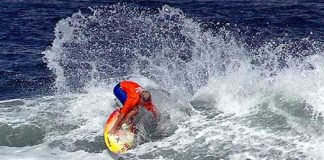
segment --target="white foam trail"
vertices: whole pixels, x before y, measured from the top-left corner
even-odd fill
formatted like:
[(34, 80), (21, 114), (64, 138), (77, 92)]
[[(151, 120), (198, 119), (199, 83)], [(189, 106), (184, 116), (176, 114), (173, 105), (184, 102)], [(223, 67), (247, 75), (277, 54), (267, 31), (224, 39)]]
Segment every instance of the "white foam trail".
[[(165, 157), (163, 158), (171, 159), (175, 157), (189, 157), (204, 158), (208, 157), (214, 159), (220, 159), (224, 155), (225, 155), (232, 159), (244, 158), (259, 159), (265, 158), (266, 159), (270, 158), (274, 159), (297, 158), (304, 156), (301, 148), (294, 146), (304, 146), (303, 151), (307, 150), (310, 151), (314, 149), (314, 145), (310, 144), (308, 139), (306, 139), (297, 135), (291, 135), (284, 133), (279, 134), (275, 133), (269, 133), (268, 131), (255, 129), (243, 126), (239, 123), (239, 119), (222, 115), (217, 116), (213, 119), (208, 118), (200, 115), (195, 115), (189, 120), (180, 125), (178, 130), (171, 136), (155, 142), (146, 143), (130, 151), (131, 157), (146, 157), (149, 159), (154, 159), (158, 155)], [(227, 155), (228, 152), (233, 154)], [(184, 156), (183, 153), (187, 153)]]
[(116, 159), (117, 157), (109, 155), (106, 151), (105, 151), (101, 153), (90, 153), (83, 151), (70, 152), (58, 150), (58, 149), (49, 148), (45, 145), (36, 145), (38, 146), (22, 147), (10, 147), (0, 146), (0, 157), (1, 159), (12, 160), (42, 160), (46, 159), (51, 160), (58, 160), (56, 159), (65, 160), (72, 160), (70, 159), (79, 160), (88, 159), (88, 160), (109, 159)]
[(312, 150), (306, 150), (308, 148), (304, 146), (300, 146), (309, 153), (310, 153), (312, 159), (316, 159), (321, 160), (319, 159), (324, 159), (324, 153), (323, 149), (324, 141), (324, 137), (323, 136), (316, 138), (313, 142), (313, 143), (315, 147), (314, 148), (316, 149)]

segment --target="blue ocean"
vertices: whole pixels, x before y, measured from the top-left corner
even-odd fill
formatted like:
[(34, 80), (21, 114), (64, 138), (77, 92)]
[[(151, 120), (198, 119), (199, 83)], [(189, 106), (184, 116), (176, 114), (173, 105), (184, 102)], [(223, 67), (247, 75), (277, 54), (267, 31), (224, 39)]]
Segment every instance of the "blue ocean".
[[(5, 0), (0, 3), (0, 159), (9, 160), (54, 160), (144, 159), (175, 160), (191, 159), (204, 160), (250, 160), (269, 159), (273, 160), (292, 159), (320, 160), (324, 158), (324, 2), (320, 0), (307, 1), (297, 0), (277, 1), (241, 0), (191, 1), (187, 0), (129, 1), (79, 0), (73, 1)], [(152, 93), (153, 101), (160, 113), (160, 121), (153, 123), (149, 113), (142, 109), (137, 119), (138, 134), (137, 146), (123, 155), (116, 155), (109, 151), (105, 145), (103, 137), (103, 128), (108, 117), (116, 108), (112, 90), (116, 83), (125, 79), (135, 81)]]

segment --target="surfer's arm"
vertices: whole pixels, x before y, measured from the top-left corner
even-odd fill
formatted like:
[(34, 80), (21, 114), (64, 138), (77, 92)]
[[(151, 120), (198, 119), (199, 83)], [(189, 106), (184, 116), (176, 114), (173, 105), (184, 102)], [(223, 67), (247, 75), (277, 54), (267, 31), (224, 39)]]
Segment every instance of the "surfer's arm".
[(120, 110), (120, 114), (119, 114), (117, 119), (115, 123), (110, 132), (110, 133), (114, 134), (122, 125), (125, 121), (126, 119), (130, 117), (129, 114), (133, 109), (134, 103), (133, 105), (132, 100), (128, 99), (127, 99), (124, 104), (124, 105)]
[(125, 116), (126, 115), (122, 113), (120, 114), (119, 114), (117, 119), (115, 123), (111, 129), (110, 132), (112, 134), (114, 134), (118, 129), (120, 127)]
[(155, 119), (158, 119), (158, 113), (155, 106), (151, 101), (149, 104), (143, 106), (148, 110), (148, 111), (152, 113)]
[(124, 120), (129, 120), (138, 113), (139, 110), (137, 106), (135, 107), (134, 107), (132, 111), (129, 112)]
[(160, 119), (159, 114), (157, 111), (155, 107), (154, 107), (152, 111), (153, 117), (154, 115), (155, 120), (159, 121), (159, 117)]

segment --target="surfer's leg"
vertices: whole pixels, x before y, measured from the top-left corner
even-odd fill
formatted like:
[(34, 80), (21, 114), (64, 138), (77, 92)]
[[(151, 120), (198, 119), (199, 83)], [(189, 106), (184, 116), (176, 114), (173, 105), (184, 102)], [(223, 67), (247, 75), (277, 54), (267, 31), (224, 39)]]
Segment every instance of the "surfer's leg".
[(118, 83), (114, 88), (113, 93), (114, 91), (114, 94), (123, 105), (124, 105), (125, 102), (127, 98), (127, 96), (126, 92), (123, 91), (120, 87), (120, 83)]

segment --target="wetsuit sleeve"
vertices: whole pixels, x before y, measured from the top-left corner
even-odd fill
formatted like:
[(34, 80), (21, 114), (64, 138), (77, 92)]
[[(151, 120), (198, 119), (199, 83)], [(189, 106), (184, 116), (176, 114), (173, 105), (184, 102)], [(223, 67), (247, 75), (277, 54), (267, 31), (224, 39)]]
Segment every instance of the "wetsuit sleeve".
[(156, 112), (155, 107), (151, 101), (149, 104), (143, 106), (147, 109), (147, 110), (151, 112), (155, 115), (155, 113), (156, 115), (155, 110)]
[(135, 99), (130, 97), (125, 101), (125, 102), (121, 110), (121, 113), (126, 115), (131, 111), (132, 111), (134, 107), (136, 107), (138, 99), (137, 101), (135, 97)]

